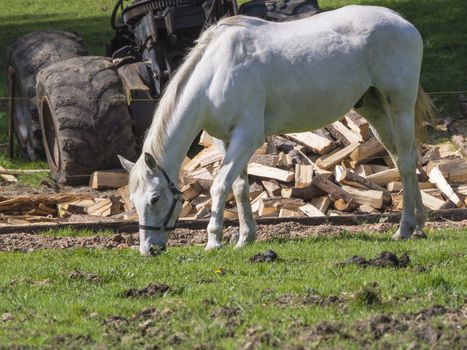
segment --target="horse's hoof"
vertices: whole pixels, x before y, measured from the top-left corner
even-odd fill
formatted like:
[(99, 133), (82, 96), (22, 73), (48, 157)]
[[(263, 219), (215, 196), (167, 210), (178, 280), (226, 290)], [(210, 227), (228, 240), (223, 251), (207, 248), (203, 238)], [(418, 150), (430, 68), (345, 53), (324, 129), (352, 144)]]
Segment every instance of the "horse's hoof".
[(397, 230), (397, 231), (392, 237), (393, 240), (405, 240), (410, 238), (410, 235), (404, 235), (400, 233), (400, 230)]
[(223, 247), (222, 243), (218, 242), (208, 242), (205, 248), (205, 251), (213, 250), (215, 249), (219, 249)]
[(421, 228), (417, 227), (412, 234), (412, 238), (415, 239), (427, 239), (427, 235), (426, 234)]

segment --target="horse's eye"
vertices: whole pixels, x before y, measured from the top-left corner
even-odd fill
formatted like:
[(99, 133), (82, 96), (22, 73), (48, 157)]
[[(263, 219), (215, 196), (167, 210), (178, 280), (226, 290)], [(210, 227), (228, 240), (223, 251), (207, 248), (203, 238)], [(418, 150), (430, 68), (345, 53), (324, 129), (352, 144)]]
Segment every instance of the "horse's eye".
[(152, 205), (156, 203), (160, 198), (160, 196), (158, 195), (156, 195), (151, 198), (151, 203)]

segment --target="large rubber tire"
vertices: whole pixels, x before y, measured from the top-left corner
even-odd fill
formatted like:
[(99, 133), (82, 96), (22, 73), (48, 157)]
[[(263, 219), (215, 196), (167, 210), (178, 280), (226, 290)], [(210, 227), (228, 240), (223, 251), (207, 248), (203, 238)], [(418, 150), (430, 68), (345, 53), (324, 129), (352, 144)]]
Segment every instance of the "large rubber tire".
[(77, 57), (48, 66), (37, 75), (37, 104), (39, 108), (39, 117), (47, 159), (52, 177), (62, 184), (76, 185), (87, 184), (91, 173), (96, 170), (113, 169), (121, 167), (117, 157), (118, 153), (131, 161), (136, 159), (135, 140), (132, 129), (132, 121), (125, 98), (123, 86), (116, 67), (109, 59), (101, 57)]
[(44, 158), (44, 152), (40, 130), (38, 112), (36, 105), (36, 75), (40, 70), (53, 63), (74, 57), (86, 55), (86, 51), (81, 39), (77, 36), (68, 32), (52, 30), (45, 30), (27, 34), (15, 40), (7, 49), (7, 92), (11, 100), (9, 106), (9, 115), (14, 125), (14, 129), (21, 151), (28, 159), (35, 160)]

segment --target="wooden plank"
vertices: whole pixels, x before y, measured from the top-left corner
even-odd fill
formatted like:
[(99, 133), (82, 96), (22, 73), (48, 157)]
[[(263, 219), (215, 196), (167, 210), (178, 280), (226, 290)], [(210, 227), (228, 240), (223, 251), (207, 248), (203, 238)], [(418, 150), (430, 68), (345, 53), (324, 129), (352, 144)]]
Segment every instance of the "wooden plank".
[(295, 187), (298, 188), (304, 188), (310, 186), (312, 182), (313, 176), (313, 167), (310, 165), (301, 165), (297, 164), (295, 167)]
[(458, 207), (462, 207), (463, 205), (462, 201), (458, 196), (453, 190), (444, 177), (439, 167), (440, 166), (436, 166), (432, 168), (429, 174), (429, 181), (437, 186), (438, 189)]
[(257, 176), (257, 177), (274, 179), (285, 182), (291, 182), (294, 178), (294, 173), (289, 171), (284, 170), (266, 166), (254, 162), (249, 164), (248, 165), (248, 174), (253, 176)]
[(316, 153), (323, 155), (330, 151), (333, 146), (333, 142), (312, 132), (303, 132), (301, 133), (292, 133), (286, 134), (286, 136), (298, 142), (311, 150)]
[(104, 171), (94, 171), (91, 175), (89, 185), (92, 188), (98, 190), (112, 189), (116, 189), (124, 186), (128, 184), (129, 175), (126, 171), (120, 170), (106, 170)]
[(316, 163), (317, 166), (323, 169), (329, 169), (340, 163), (343, 160), (349, 156), (358, 145), (358, 143), (353, 143), (335, 152), (328, 155), (322, 157), (317, 160)]

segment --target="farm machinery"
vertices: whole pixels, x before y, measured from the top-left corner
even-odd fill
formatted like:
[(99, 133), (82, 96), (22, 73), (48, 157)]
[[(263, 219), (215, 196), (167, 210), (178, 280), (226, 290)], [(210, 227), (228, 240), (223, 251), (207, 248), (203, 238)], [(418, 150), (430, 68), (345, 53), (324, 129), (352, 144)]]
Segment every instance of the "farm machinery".
[(115, 32), (113, 37), (106, 45), (106, 57), (87, 56), (83, 42), (77, 34), (58, 30), (44, 30), (27, 34), (15, 40), (7, 49), (7, 87), (9, 98), (9, 155), (13, 156), (15, 139), (22, 154), (32, 160), (46, 158), (53, 178), (60, 184), (78, 185), (86, 183), (92, 171), (118, 168), (119, 164), (116, 155), (120, 154), (134, 161), (141, 148), (145, 133), (153, 119), (153, 113), (164, 87), (203, 29), (213, 24), (221, 18), (239, 14), (258, 17), (273, 21), (285, 21), (305, 17), (320, 11), (316, 0), (252, 0), (238, 7), (236, 0), (135, 0), (125, 7), (122, 0), (117, 0), (111, 15), (111, 25)]

